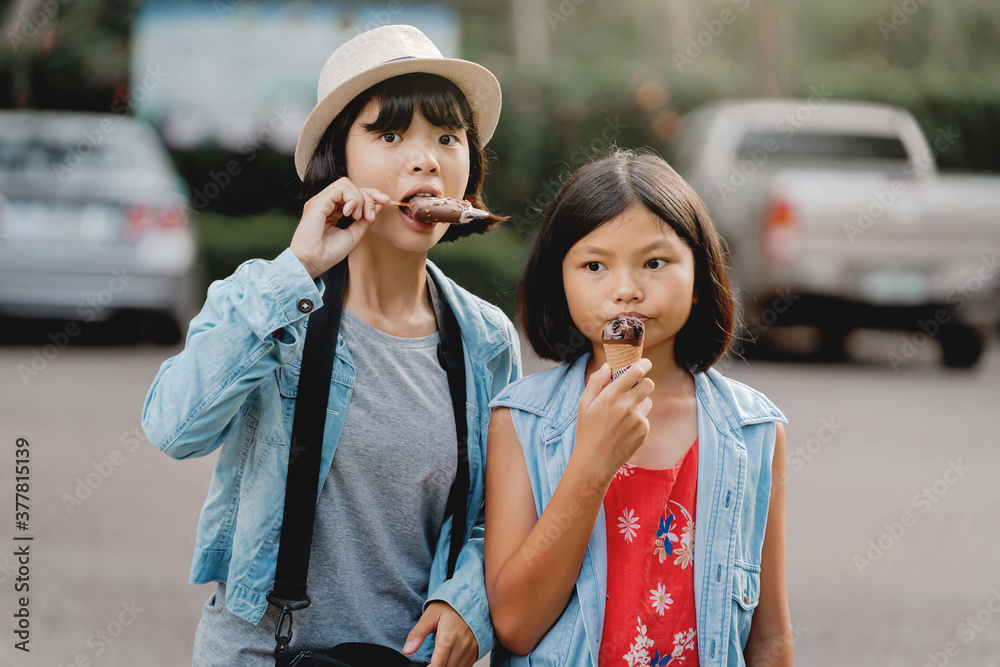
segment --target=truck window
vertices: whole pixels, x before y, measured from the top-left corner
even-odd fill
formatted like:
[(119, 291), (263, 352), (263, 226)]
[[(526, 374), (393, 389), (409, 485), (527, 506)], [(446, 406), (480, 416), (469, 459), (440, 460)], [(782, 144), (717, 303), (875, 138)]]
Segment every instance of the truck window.
[(785, 133), (749, 132), (744, 137), (738, 150), (738, 159), (753, 158), (754, 154), (761, 156), (761, 150), (779, 159), (796, 161), (821, 159), (826, 160), (884, 160), (905, 162), (908, 158), (902, 142), (896, 137), (849, 134), (798, 132), (789, 136)]

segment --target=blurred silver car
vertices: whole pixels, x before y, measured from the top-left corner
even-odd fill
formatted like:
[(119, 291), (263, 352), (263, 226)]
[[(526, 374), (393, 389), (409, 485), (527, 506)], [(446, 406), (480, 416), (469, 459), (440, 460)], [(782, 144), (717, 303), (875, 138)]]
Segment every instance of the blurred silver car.
[(183, 337), (200, 290), (196, 238), (186, 183), (178, 176), (155, 131), (146, 123), (122, 115), (23, 110), (0, 110), (0, 315), (11, 317), (77, 320), (86, 323), (113, 320), (138, 328), (139, 338), (173, 344)]

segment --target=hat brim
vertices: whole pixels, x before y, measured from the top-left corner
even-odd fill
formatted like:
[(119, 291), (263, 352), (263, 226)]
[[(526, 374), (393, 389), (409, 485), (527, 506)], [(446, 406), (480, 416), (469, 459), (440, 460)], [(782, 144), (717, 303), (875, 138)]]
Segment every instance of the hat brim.
[(372, 68), (344, 82), (319, 101), (307, 118), (300, 132), (295, 152), (295, 165), (299, 178), (304, 181), (308, 165), (322, 137), (329, 125), (344, 108), (358, 95), (377, 83), (398, 75), (412, 73), (424, 73), (440, 75), (456, 84), (462, 91), (470, 104), (474, 122), (479, 133), (481, 145), (485, 146), (495, 131), (499, 117), (501, 105), (501, 89), (498, 81), (489, 70), (475, 63), (460, 59), (438, 58), (410, 58), (382, 64)]

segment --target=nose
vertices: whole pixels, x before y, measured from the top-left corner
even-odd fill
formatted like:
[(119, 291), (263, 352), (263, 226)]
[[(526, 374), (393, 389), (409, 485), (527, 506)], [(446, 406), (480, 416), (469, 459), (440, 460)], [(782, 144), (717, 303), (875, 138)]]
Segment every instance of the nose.
[(640, 284), (631, 271), (627, 270), (623, 270), (618, 273), (616, 277), (613, 296), (615, 300), (616, 304), (627, 303), (634, 301), (641, 301), (643, 297), (642, 289)]
[(426, 173), (437, 174), (439, 171), (439, 167), (436, 150), (430, 142), (425, 141), (414, 143), (408, 156), (408, 168), (413, 173)]

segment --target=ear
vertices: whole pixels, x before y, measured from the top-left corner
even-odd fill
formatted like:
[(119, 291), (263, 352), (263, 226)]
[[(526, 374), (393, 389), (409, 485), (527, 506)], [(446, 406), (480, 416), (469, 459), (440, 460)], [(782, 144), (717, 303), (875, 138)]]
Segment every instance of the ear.
[(693, 291), (693, 298), (692, 303), (694, 304), (698, 303), (699, 299), (699, 296), (697, 287), (696, 285)]

